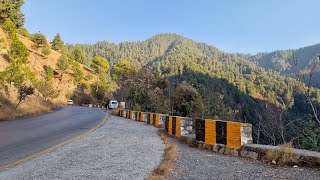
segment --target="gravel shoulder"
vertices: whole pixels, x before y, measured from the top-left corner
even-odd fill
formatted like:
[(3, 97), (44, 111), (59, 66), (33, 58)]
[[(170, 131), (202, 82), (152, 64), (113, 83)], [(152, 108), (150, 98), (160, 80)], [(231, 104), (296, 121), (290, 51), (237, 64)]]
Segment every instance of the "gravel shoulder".
[(0, 179), (51, 179), (139, 179), (145, 179), (161, 161), (165, 147), (157, 133), (157, 129), (149, 125), (118, 117), (111, 116), (105, 124), (97, 130), (82, 138), (55, 150), (16, 166), (0, 172)]
[(223, 155), (212, 152), (205, 150), (195, 148), (191, 148), (184, 144), (179, 143), (177, 140), (170, 138), (172, 143), (173, 143), (178, 147), (179, 151), (179, 156), (175, 163), (177, 174), (173, 179), (224, 179), (228, 180), (237, 179), (302, 179), (308, 179), (313, 180), (320, 179), (320, 170), (307, 169), (301, 168), (296, 168), (274, 167), (259, 162), (255, 162), (241, 158)]

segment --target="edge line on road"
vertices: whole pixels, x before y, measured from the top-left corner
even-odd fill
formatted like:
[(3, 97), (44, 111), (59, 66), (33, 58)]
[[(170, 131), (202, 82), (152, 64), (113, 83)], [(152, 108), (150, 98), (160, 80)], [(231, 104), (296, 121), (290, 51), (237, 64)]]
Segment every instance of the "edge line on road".
[(106, 112), (108, 113), (102, 118), (100, 123), (93, 128), (73, 138), (58, 144), (48, 148), (44, 150), (28, 156), (22, 159), (16, 161), (4, 166), (0, 167), (0, 171), (2, 171), (8, 168), (12, 167), (30, 160), (37, 157), (54, 150), (65, 145), (75, 141), (83, 137), (96, 130), (104, 124), (110, 116), (111, 114), (110, 112)]

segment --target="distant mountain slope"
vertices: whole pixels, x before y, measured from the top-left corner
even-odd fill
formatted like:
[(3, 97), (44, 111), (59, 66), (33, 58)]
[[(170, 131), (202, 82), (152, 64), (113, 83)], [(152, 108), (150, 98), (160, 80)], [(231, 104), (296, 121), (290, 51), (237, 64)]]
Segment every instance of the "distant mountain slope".
[[(270, 69), (278, 72), (286, 76), (291, 76), (296, 73), (296, 67), (298, 71), (302, 71), (307, 69), (311, 61), (316, 59), (318, 54), (320, 53), (320, 44), (316, 44), (314, 45), (308, 46), (294, 50), (285, 50), (277, 51), (266, 53), (260, 53), (250, 57), (250, 58), (260, 66), (266, 69)], [(320, 72), (318, 68), (313, 79), (313, 84), (314, 86), (319, 88), (320, 86)], [(292, 64), (293, 56), (297, 59), (297, 66), (293, 67), (293, 62)]]
[(200, 43), (176, 34), (159, 34), (141, 42), (126, 42), (117, 44), (109, 43), (105, 41), (94, 44), (84, 44), (68, 45), (67, 48), (71, 51), (77, 46), (81, 47), (90, 60), (97, 55), (105, 57), (113, 64), (117, 62), (121, 59), (129, 60), (133, 66), (139, 69), (144, 66), (148, 67), (160, 74), (167, 76), (182, 74), (185, 69), (203, 73), (215, 78), (225, 79), (231, 84), (236, 86), (239, 90), (256, 98), (267, 100), (279, 106), (283, 106), (288, 100), (288, 94), (292, 88), (299, 83), (290, 78), (286, 78), (275, 72), (266, 70), (255, 63), (250, 58), (243, 55), (225, 53), (214, 47), (204, 43)]

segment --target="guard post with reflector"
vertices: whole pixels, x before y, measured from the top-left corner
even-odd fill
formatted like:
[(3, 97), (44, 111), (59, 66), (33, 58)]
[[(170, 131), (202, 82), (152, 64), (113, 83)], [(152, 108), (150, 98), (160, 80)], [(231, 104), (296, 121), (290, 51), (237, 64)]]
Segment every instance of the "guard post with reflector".
[(239, 122), (227, 122), (227, 134), (226, 140), (227, 138), (226, 146), (229, 148), (235, 149), (239, 149), (241, 146), (241, 123)]
[(160, 114), (158, 113), (157, 112), (154, 116), (154, 126), (156, 127), (160, 127)]
[(251, 134), (252, 130), (252, 125), (247, 123), (233, 122), (229, 121), (215, 120), (206, 119), (206, 120), (197, 119), (195, 124), (196, 130), (196, 139), (199, 141), (203, 141), (204, 143), (209, 145), (222, 144), (226, 145), (227, 148), (234, 149), (240, 149), (243, 144), (252, 143), (252, 138)]

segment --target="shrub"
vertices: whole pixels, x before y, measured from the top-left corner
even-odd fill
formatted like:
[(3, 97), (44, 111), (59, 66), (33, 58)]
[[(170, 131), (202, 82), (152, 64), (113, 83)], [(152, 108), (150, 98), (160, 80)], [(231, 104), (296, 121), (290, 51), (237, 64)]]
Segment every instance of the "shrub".
[(13, 110), (11, 109), (5, 108), (7, 109), (5, 109), (2, 111), (0, 111), (0, 121), (4, 121), (9, 120), (13, 118)]
[(31, 86), (22, 85), (21, 88), (20, 86), (18, 91), (19, 93), (18, 101), (19, 100), (15, 108), (16, 109), (24, 100), (25, 102), (26, 97), (30, 95), (34, 94), (34, 88)]
[(21, 27), (17, 29), (17, 32), (21, 35), (25, 37), (30, 39), (31, 38), (31, 34), (27, 31), (28, 30), (22, 27)]
[(47, 41), (45, 36), (41, 33), (36, 33), (32, 35), (31, 38), (31, 42), (32, 40), (35, 44), (37, 48), (41, 47), (47, 44)]
[(46, 59), (48, 56), (49, 54), (50, 56), (51, 50), (47, 44), (46, 44), (42, 47), (41, 52), (45, 57)]
[(285, 143), (272, 150), (268, 150), (266, 154), (267, 159), (274, 161), (278, 162), (277, 163), (282, 165), (296, 162), (299, 158), (297, 154), (296, 156), (293, 152), (293, 148), (292, 143)]
[(10, 40), (12, 40), (17, 38), (16, 36), (16, 32), (17, 32), (15, 24), (8, 18), (9, 19), (6, 19), (2, 25), (2, 27), (7, 34)]

